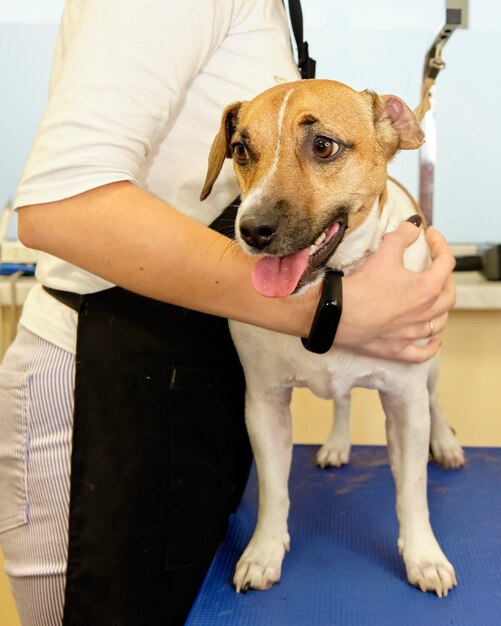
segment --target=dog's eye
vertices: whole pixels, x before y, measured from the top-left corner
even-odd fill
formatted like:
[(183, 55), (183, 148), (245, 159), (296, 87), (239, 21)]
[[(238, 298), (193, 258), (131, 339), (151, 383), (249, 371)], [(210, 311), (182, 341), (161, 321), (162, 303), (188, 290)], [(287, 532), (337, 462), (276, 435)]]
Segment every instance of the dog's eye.
[(239, 142), (237, 142), (232, 145), (233, 156), (234, 155), (237, 161), (241, 163), (245, 163), (248, 159), (248, 156), (247, 151), (243, 143)]
[(333, 140), (323, 136), (318, 136), (314, 139), (313, 146), (313, 152), (317, 157), (325, 159), (334, 155), (339, 149), (339, 145)]

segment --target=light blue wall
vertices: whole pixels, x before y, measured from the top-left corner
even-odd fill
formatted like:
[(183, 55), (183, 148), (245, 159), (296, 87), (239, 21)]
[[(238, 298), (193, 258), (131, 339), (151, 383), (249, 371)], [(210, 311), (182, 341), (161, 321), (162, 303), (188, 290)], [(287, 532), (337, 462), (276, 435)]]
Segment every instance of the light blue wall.
[[(501, 174), (500, 142), (501, 138), (501, 0), (469, 0), (469, 29), (456, 30), (442, 52), (447, 68), (438, 76), (436, 92), (437, 128), (437, 164), (435, 173), (434, 224), (441, 229), (451, 242), (501, 242), (501, 195), (498, 189), (498, 178)], [(396, 93), (413, 108), (418, 104), (424, 57), (445, 17), (445, 0), (302, 0), (305, 30), (312, 57), (317, 58), (317, 77), (330, 78), (342, 81), (357, 89), (370, 88), (380, 93)], [(414, 151), (398, 155), (391, 167), (391, 174), (405, 183), (415, 195), (418, 190), (418, 155)]]
[[(456, 31), (443, 52), (447, 67), (439, 76), (437, 83), (438, 156), (436, 173), (434, 222), (452, 242), (501, 242), (501, 201), (497, 183), (501, 168), (500, 148), (501, 130), (501, 0), (470, 0), (470, 29)], [(302, 0), (305, 30), (312, 54), (317, 60), (317, 76), (343, 81), (358, 89), (370, 88), (381, 93), (396, 93), (413, 108), (418, 101), (424, 55), (445, 15), (445, 1), (438, 0)], [(63, 0), (17, 0), (0, 10), (0, 73), (1, 83), (0, 114), (0, 206), (13, 197), (47, 97), (47, 89), (58, 20), (62, 9)], [(417, 194), (418, 153), (401, 153), (391, 167), (391, 172)]]
[(52, 61), (52, 55), (57, 29), (55, 24), (4, 24), (0, 25), (0, 73), (1, 81), (0, 118), (1, 155), (0, 178), (0, 206), (3, 206), (8, 198), (14, 198), (17, 185), (34, 137), (47, 97), (49, 75)]
[(15, 196), (15, 191), (33, 140), (47, 97), (49, 77), (57, 31), (57, 25), (63, 8), (63, 0), (17, 0), (13, 2), (5, 2), (0, 7), (0, 143), (0, 207)]

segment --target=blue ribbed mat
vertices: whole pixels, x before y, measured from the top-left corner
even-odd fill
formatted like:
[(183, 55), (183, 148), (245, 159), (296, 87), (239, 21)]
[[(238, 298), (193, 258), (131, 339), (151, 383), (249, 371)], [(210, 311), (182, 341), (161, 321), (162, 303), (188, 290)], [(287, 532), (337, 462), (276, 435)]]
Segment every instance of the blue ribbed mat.
[(228, 534), (217, 554), (187, 621), (192, 626), (501, 626), (501, 448), (467, 448), (467, 465), (460, 471), (443, 470), (429, 463), (429, 501), (432, 525), (443, 550), (455, 567), (459, 585), (445, 598), (439, 599), (433, 594), (424, 594), (407, 583), (403, 563), (397, 553), (397, 526), (394, 508), (394, 484), (387, 461), (386, 448), (358, 446), (353, 448), (349, 467), (321, 471), (314, 463), (317, 446), (295, 446), (290, 483), (291, 507), (289, 522), (292, 551), (285, 556), (281, 582), (266, 592), (252, 591), (236, 595), (231, 583), (234, 567), (252, 532), (256, 517), (257, 495), (256, 475), (253, 468), (240, 508), (232, 518)]

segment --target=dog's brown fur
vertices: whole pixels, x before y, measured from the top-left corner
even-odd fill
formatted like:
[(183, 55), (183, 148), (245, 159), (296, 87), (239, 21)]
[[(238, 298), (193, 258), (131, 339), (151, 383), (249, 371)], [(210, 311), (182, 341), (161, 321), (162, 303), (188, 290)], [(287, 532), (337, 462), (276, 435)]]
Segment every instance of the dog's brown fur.
[[(312, 80), (299, 83), (284, 83), (256, 97), (251, 104), (246, 102), (230, 104), (224, 111), (219, 132), (214, 141), (209, 158), (209, 168), (201, 196), (202, 201), (208, 196), (226, 158), (231, 156), (231, 145), (237, 142), (247, 143), (252, 136), (252, 145), (248, 146), (252, 161), (252, 168), (234, 161), (236, 176), (243, 196), (264, 176), (273, 159), (277, 141), (285, 142), (281, 152), (282, 166), (273, 183), (282, 195), (286, 189), (294, 207), (300, 207), (301, 214), (294, 216), (297, 221), (307, 220), (315, 225), (311, 229), (320, 229), (319, 208), (325, 205), (326, 200), (322, 185), (318, 185), (316, 193), (302, 184), (302, 178), (325, 177), (329, 179), (329, 209), (340, 201), (351, 206), (348, 228), (355, 229), (364, 219), (378, 196), (384, 201), (387, 163), (400, 148), (411, 149), (419, 147), (424, 142), (424, 135), (414, 116), (404, 103), (395, 96), (379, 96), (372, 92), (357, 92), (345, 85), (332, 81)], [(327, 167), (305, 157), (306, 146), (312, 134), (336, 138), (345, 145), (350, 158), (341, 155), (336, 161), (343, 159), (343, 167)], [(290, 98), (283, 122), (282, 137), (278, 137), (275, 123), (284, 99), (290, 91)], [(356, 195), (346, 197), (346, 189), (357, 189)], [(362, 185), (353, 185), (354, 180), (364, 181)], [(294, 143), (293, 149), (286, 145), (289, 141)], [(328, 125), (319, 120), (331, 120)], [(313, 109), (316, 113), (315, 117), (310, 116)]]

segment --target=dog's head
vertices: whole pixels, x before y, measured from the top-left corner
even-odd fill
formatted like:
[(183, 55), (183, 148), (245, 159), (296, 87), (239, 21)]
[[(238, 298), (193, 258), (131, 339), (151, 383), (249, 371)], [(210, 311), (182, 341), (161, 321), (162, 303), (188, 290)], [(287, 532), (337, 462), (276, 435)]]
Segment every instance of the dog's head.
[(403, 101), (392, 95), (379, 96), (371, 92), (357, 92), (339, 82), (324, 80), (307, 80), (277, 85), (248, 102), (233, 103), (224, 112), (220, 130), (211, 148), (207, 177), (201, 195), (202, 200), (208, 196), (226, 158), (232, 158), (242, 197), (235, 229), (238, 241), (247, 253), (265, 255), (256, 265), (253, 284), (262, 295), (285, 296), (295, 292), (321, 274), (345, 233), (353, 230), (362, 224), (377, 200), (384, 194), (387, 177), (387, 163), (399, 149), (415, 149), (423, 143), (423, 133), (414, 115)]

